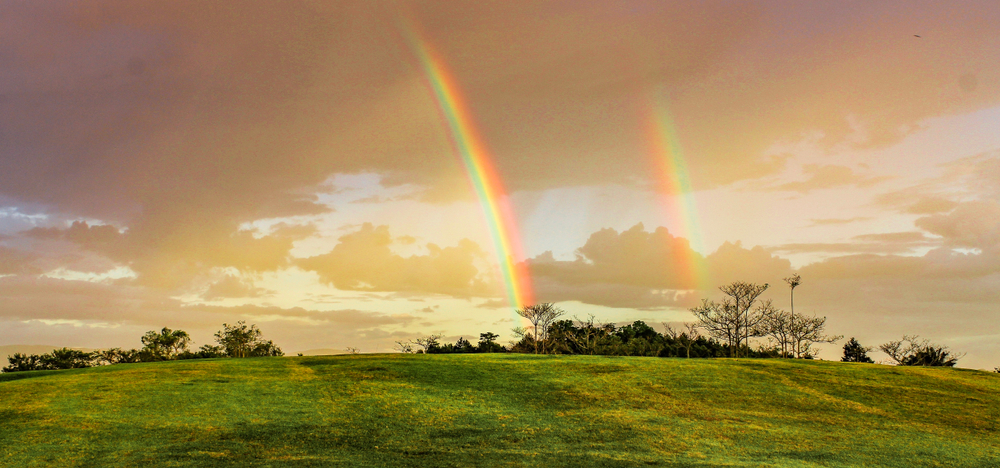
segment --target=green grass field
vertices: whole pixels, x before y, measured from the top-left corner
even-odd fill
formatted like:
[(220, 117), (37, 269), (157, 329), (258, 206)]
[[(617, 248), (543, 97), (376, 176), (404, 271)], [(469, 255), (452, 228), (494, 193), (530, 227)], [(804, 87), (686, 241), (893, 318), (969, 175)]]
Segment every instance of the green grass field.
[(352, 355), (344, 356), (206, 360), (123, 365), (77, 370), (0, 374), (0, 466), (342, 466), (437, 467), (510, 466), (583, 467), (614, 466), (743, 467), (1000, 467), (1000, 374), (948, 368), (902, 368), (873, 365), (784, 360), (679, 359), (509, 355)]

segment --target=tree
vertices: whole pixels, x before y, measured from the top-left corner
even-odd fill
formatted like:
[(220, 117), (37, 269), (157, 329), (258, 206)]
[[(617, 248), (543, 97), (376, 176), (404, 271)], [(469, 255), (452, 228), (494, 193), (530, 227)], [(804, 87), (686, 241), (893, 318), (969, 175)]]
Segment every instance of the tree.
[(461, 353), (474, 353), (477, 349), (467, 340), (463, 338), (465, 337), (460, 337), (454, 345), (454, 352)]
[(1, 370), (5, 373), (41, 370), (45, 369), (40, 361), (40, 356), (32, 354), (15, 353), (7, 357), (9, 364)]
[(875, 362), (866, 354), (873, 349), (872, 348), (863, 346), (853, 337), (843, 346), (843, 356), (840, 361), (845, 362), (871, 363)]
[(261, 331), (255, 324), (246, 325), (245, 321), (238, 321), (236, 325), (223, 324), (223, 329), (214, 334), (216, 342), (224, 349), (227, 356), (241, 358), (248, 357), (281, 356), (285, 355), (281, 349), (273, 344), (271, 340), (263, 340)]
[(879, 349), (888, 355), (897, 365), (908, 366), (942, 366), (953, 367), (964, 354), (955, 354), (946, 347), (934, 345), (925, 339), (921, 340), (917, 335), (904, 335), (901, 340), (893, 341), (880, 345)]
[(826, 321), (826, 317), (809, 317), (802, 314), (796, 314), (792, 313), (789, 328), (789, 335), (791, 339), (792, 349), (796, 358), (803, 358), (807, 357), (811, 358), (811, 345), (818, 343), (833, 343), (843, 338), (843, 335), (838, 335), (828, 336), (824, 334)]
[(136, 349), (124, 350), (120, 348), (111, 348), (109, 349), (95, 352), (98, 359), (102, 363), (110, 365), (114, 364), (131, 363), (141, 362), (142, 351)]
[(504, 352), (505, 350), (501, 345), (496, 342), (500, 335), (490, 332), (481, 333), (477, 348), (478, 352), (483, 353), (489, 353)]
[(418, 338), (413, 341), (414, 344), (421, 347), (424, 353), (432, 352), (434, 348), (439, 347), (439, 341), (442, 336), (437, 334), (433, 334), (426, 337)]
[(953, 354), (945, 347), (929, 345), (915, 351), (912, 355), (908, 356), (901, 364), (907, 366), (939, 366), (954, 367), (961, 356), (957, 356)]
[(40, 356), (39, 361), (42, 369), (70, 369), (91, 367), (96, 359), (94, 354), (67, 348), (61, 348)]
[(593, 314), (589, 314), (586, 321), (573, 317), (577, 324), (570, 333), (566, 333), (566, 336), (579, 352), (583, 354), (592, 355), (596, 353), (599, 341), (614, 332), (614, 325), (599, 323)]
[(783, 279), (790, 287), (790, 308), (792, 313), (794, 313), (794, 290), (797, 286), (801, 284), (801, 278), (799, 274), (794, 274), (791, 276)]
[[(514, 311), (519, 315), (528, 320), (531, 324), (531, 333), (534, 344), (535, 353), (538, 354), (538, 345), (542, 341), (542, 352), (545, 352), (544, 340), (546, 339), (549, 326), (559, 317), (565, 314), (565, 312), (551, 303), (543, 303), (524, 307)], [(526, 333), (522, 330), (515, 329), (513, 333), (518, 334), (517, 332)]]
[(685, 332), (679, 332), (667, 323), (663, 323), (665, 329), (664, 336), (665, 336), (680, 343), (686, 352), (686, 358), (691, 358), (691, 350), (694, 345), (701, 336), (697, 329), (699, 325), (692, 323), (688, 323), (684, 324), (685, 328)]
[(699, 327), (705, 329), (711, 336), (724, 341), (728, 344), (731, 357), (739, 357), (740, 350), (751, 337), (764, 336), (762, 324), (775, 310), (769, 301), (758, 302), (759, 296), (768, 288), (768, 284), (756, 284), (737, 281), (719, 288), (727, 297), (720, 302), (704, 300), (701, 306), (690, 309), (699, 322)]
[(150, 355), (152, 360), (168, 360), (173, 359), (181, 352), (186, 350), (191, 341), (191, 339), (187, 332), (180, 330), (173, 330), (165, 327), (158, 333), (155, 331), (149, 331), (141, 338), (141, 342), (145, 345), (143, 351)]
[(791, 330), (794, 319), (794, 314), (790, 312), (781, 310), (777, 310), (766, 319), (763, 324), (766, 334), (771, 340), (775, 342), (780, 352), (781, 357), (785, 358), (792, 357), (793, 342)]
[(685, 326), (685, 330), (679, 337), (683, 346), (686, 348), (686, 357), (691, 358), (691, 348), (702, 338), (698, 330), (697, 324), (691, 323), (687, 323)]
[(395, 343), (394, 349), (402, 353), (413, 353), (413, 343), (409, 341), (397, 340)]

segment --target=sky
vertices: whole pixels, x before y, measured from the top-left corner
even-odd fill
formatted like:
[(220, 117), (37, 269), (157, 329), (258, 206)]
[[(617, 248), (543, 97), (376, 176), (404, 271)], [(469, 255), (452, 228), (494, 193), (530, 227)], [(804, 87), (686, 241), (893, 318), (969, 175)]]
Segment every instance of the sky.
[[(788, 309), (790, 291), (782, 279), (798, 272), (803, 280), (794, 293), (795, 312), (827, 317), (828, 332), (872, 346), (913, 334), (965, 354), (959, 366), (990, 369), (1000, 364), (1000, 13), (994, 1), (785, 2), (551, 1), (137, 2), (96, 0), (90, 2), (0, 1), (0, 344), (136, 348), (144, 331), (166, 327), (189, 331), (197, 345), (209, 344), (222, 323), (253, 322), (287, 352), (391, 352), (394, 342), (437, 333), (450, 340), (491, 331), (510, 341), (516, 306), (555, 301), (569, 316), (618, 323), (642, 320), (657, 326), (694, 320), (688, 310), (704, 299), (721, 299), (718, 287), (736, 280), (770, 284), (763, 297)], [(840, 342), (821, 346), (820, 358), (839, 359)]]

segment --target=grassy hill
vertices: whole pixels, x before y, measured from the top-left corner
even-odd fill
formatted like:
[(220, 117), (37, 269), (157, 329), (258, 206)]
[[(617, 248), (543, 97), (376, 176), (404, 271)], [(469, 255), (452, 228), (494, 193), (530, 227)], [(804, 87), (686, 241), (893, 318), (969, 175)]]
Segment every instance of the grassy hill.
[(785, 360), (699, 360), (568, 356), (484, 355), (346, 355), (342, 356), (208, 360), (126, 365), (67, 371), (46, 371), (0, 375), (0, 466), (433, 466), (513, 466), (844, 467), (1000, 467), (1000, 374), (948, 368), (897, 368), (885, 366)]

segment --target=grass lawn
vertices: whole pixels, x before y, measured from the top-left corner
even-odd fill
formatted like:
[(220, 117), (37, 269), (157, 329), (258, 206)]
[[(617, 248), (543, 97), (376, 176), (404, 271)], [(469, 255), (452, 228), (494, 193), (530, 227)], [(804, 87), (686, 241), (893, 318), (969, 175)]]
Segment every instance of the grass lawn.
[(270, 466), (419, 467), (526, 466), (565, 467), (634, 466), (709, 467), (1000, 467), (1000, 374), (948, 368), (903, 368), (874, 365), (786, 360), (674, 359), (615, 357), (503, 355), (398, 355), (392, 354), (181, 361), (0, 375), (0, 466), (198, 466)]

